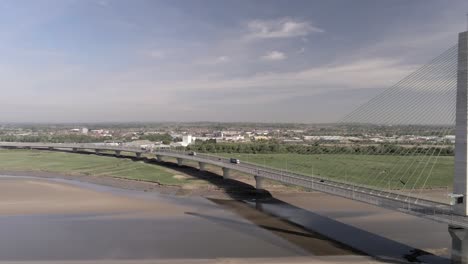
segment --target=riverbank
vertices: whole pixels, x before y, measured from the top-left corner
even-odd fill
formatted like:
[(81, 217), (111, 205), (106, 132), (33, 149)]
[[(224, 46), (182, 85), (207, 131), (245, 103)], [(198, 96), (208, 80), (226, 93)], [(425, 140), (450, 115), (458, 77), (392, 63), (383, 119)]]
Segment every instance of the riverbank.
[[(19, 176), (24, 176), (48, 179), (64, 179), (101, 185), (120, 189), (147, 192), (153, 192), (162, 194), (178, 196), (199, 197), (222, 199), (246, 199), (258, 197), (261, 195), (268, 195), (268, 193), (259, 194), (254, 187), (254, 181), (238, 176), (230, 180), (225, 180), (219, 175), (209, 171), (203, 172), (205, 178), (209, 178), (211, 182), (216, 182), (214, 185), (209, 183), (197, 185), (167, 185), (156, 182), (123, 178), (110, 176), (98, 176), (60, 173), (37, 171), (16, 171), (0, 170), (0, 175)], [(271, 186), (275, 193), (310, 193), (310, 192), (284, 186), (280, 186), (272, 184)], [(185, 167), (180, 170), (193, 170), (193, 173), (200, 173), (191, 167)]]
[[(178, 166), (175, 159), (167, 158), (161, 162), (157, 162), (151, 157), (144, 157), (138, 160), (134, 157), (123, 155), (119, 157), (109, 153), (97, 155), (87, 152), (73, 153), (65, 151), (17, 150), (0, 150), (0, 174), (7, 175), (30, 176), (46, 178), (63, 178), (110, 186), (118, 188), (183, 196), (198, 196), (218, 198), (240, 198), (249, 197), (256, 194), (254, 177), (235, 171), (231, 172), (231, 180), (226, 180), (221, 177), (223, 171), (219, 167), (208, 165), (203, 173), (197, 169), (197, 164), (186, 161), (184, 166)], [(306, 192), (302, 188), (290, 187), (270, 181), (265, 181), (265, 188), (272, 191), (281, 192)]]
[(171, 169), (144, 162), (143, 160), (137, 160), (133, 157), (123, 155), (119, 158), (109, 154), (96, 155), (90, 152), (83, 152), (75, 153), (64, 151), (28, 150), (14, 149), (6, 150), (0, 148), (0, 170), (9, 171), (26, 171), (54, 173), (72, 175), (109, 176), (153, 182), (157, 182), (166, 185), (179, 185), (188, 184), (187, 177), (178, 177), (177, 172)]
[[(167, 157), (162, 161), (156, 161), (154, 156), (144, 156), (140, 160), (128, 153), (117, 156), (112, 153), (104, 153), (97, 155), (91, 152), (84, 152), (75, 153), (67, 151), (25, 150), (0, 150), (0, 174), (21, 175), (26, 175), (42, 177), (63, 177), (126, 189), (131, 189), (145, 191), (156, 191), (162, 193), (177, 195), (241, 199), (258, 195), (254, 188), (255, 182), (253, 177), (237, 171), (231, 171), (231, 180), (225, 180), (221, 177), (222, 171), (218, 166), (207, 165), (204, 172), (199, 171), (197, 163), (186, 160), (182, 166), (178, 166), (175, 159)], [(449, 188), (427, 188), (422, 190), (411, 190), (423, 198), (448, 203)], [(308, 190), (295, 186), (289, 186), (265, 179), (264, 188), (270, 192), (283, 193), (309, 193)], [(305, 165), (304, 161), (300, 164), (291, 164), (300, 169)], [(277, 160), (275, 164), (279, 164), (278, 158), (283, 158), (275, 155), (275, 159), (267, 158), (271, 161)], [(260, 160), (265, 156), (260, 154), (255, 156)], [(252, 157), (241, 157), (245, 160), (251, 161)], [(393, 190), (399, 192), (405, 193), (405, 190)]]

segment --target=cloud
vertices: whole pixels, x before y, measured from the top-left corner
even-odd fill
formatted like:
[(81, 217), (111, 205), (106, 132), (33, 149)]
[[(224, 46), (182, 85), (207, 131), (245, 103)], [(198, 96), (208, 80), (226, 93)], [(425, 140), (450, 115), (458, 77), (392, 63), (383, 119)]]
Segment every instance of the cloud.
[[(120, 86), (135, 87), (138, 82), (142, 92), (153, 93), (154, 87), (158, 87), (157, 92), (162, 93), (169, 97), (177, 98), (178, 94), (185, 93), (209, 94), (215, 92), (237, 91), (238, 96), (230, 99), (243, 101), (247, 99), (254, 101), (259, 99), (264, 100), (270, 99), (275, 100), (296, 96), (312, 95), (335, 90), (360, 89), (368, 89), (372, 90), (391, 86), (416, 69), (419, 65), (403, 64), (400, 59), (386, 58), (374, 58), (370, 59), (352, 61), (305, 68), (301, 70), (288, 72), (265, 72), (252, 75), (232, 78), (224, 76), (217, 76), (201, 75), (183, 80), (160, 80), (156, 79), (146, 80), (146, 84), (141, 83), (139, 75), (135, 73), (129, 76), (119, 74), (120, 78), (114, 81), (119, 85), (100, 85), (116, 87)], [(254, 93), (260, 96), (252, 96)], [(224, 101), (224, 97), (218, 99)], [(246, 98), (245, 93), (249, 94)]]
[[(401, 60), (390, 58), (374, 58), (374, 59), (350, 61), (313, 67), (307, 67), (301, 70), (288, 72), (265, 72), (248, 76), (230, 77), (224, 76), (196, 75), (185, 78), (164, 79), (152, 68), (133, 69), (127, 72), (100, 74), (94, 73), (91, 69), (62, 65), (51, 66), (41, 72), (36, 72), (33, 67), (25, 69), (22, 74), (12, 74), (7, 65), (0, 65), (0, 76), (2, 87), (16, 87), (8, 96), (0, 98), (0, 110), (16, 112), (13, 116), (26, 120), (34, 116), (43, 120), (110, 120), (155, 119), (162, 119), (166, 117), (150, 115), (145, 112), (152, 112), (156, 109), (173, 120), (206, 117), (200, 114), (206, 109), (221, 105), (229, 107), (243, 104), (259, 111), (265, 110), (260, 105), (289, 102), (295, 98), (322, 98), (324, 94), (336, 93), (338, 100), (343, 92), (362, 88), (362, 95), (367, 89), (369, 94), (373, 94), (376, 88), (388, 87), (415, 69), (414, 65), (401, 64)], [(131, 112), (124, 111), (123, 115), (114, 115), (122, 104), (135, 106)], [(74, 109), (76, 101), (82, 101), (86, 112)], [(10, 108), (6, 106), (13, 101), (21, 102), (21, 107)], [(227, 114), (217, 112), (210, 119), (216, 120)], [(173, 110), (173, 105), (180, 105), (186, 108), (186, 112), (179, 110)], [(247, 115), (238, 118), (254, 118)], [(59, 88), (49, 90), (50, 86)], [(284, 105), (288, 109), (293, 105)], [(273, 121), (276, 117), (269, 116)], [(306, 118), (300, 115), (296, 118)], [(183, 113), (190, 113), (190, 117)]]
[(261, 57), (261, 59), (271, 61), (278, 61), (286, 59), (288, 57), (282, 52), (276, 51), (272, 51)]
[(251, 21), (247, 24), (247, 28), (248, 32), (246, 36), (247, 39), (259, 39), (282, 38), (303, 37), (308, 35), (312, 33), (320, 33), (324, 32), (324, 30), (313, 25), (309, 22), (305, 21), (301, 21), (288, 18), (283, 18), (276, 20), (255, 20)]

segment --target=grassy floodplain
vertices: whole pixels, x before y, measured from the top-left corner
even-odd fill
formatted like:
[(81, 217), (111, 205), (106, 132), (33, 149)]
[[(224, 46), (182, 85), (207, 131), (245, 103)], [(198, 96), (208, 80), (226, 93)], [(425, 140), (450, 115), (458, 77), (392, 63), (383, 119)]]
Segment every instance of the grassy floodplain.
[[(434, 188), (452, 186), (454, 163), (453, 156), (442, 156), (435, 159), (422, 156), (365, 155), (341, 154), (317, 154), (313, 155), (291, 154), (251, 154), (217, 153), (216, 155), (239, 158), (243, 162), (249, 162), (274, 168), (281, 169), (308, 175), (313, 175), (345, 181), (375, 186), (382, 188), (404, 189), (419, 188)], [(186, 184), (189, 180), (176, 176), (176, 172), (153, 164), (148, 164), (144, 162), (106, 156), (87, 155), (70, 153), (33, 150), (0, 150), (0, 171), (39, 171), (69, 174), (100, 176), (108, 176), (157, 182), (170, 185), (179, 185)]]
[(78, 154), (62, 152), (57, 152), (34, 150), (0, 150), (0, 170), (9, 171), (38, 171), (68, 174), (99, 176), (108, 176), (157, 182), (170, 185), (177, 185), (186, 183), (186, 180), (176, 177), (174, 177), (176, 173), (162, 167), (152, 164), (148, 164), (141, 161), (136, 162), (131, 160), (105, 156), (89, 155)]
[(436, 159), (435, 157), (413, 156), (375, 155), (339, 154), (318, 154), (312, 155), (290, 154), (245, 154), (224, 153), (218, 154), (227, 157), (234, 157), (246, 162), (249, 162), (274, 168), (287, 170), (307, 175), (314, 175), (362, 184), (367, 184), (383, 188), (406, 189), (426, 187), (425, 188), (441, 187), (452, 186), (454, 166), (454, 158), (451, 156), (441, 156)]

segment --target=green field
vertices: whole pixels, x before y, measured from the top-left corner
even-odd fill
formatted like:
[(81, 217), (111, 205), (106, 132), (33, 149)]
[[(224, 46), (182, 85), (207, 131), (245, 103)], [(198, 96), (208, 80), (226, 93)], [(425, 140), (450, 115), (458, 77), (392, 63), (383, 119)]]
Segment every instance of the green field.
[[(385, 155), (320, 154), (312, 155), (290, 154), (233, 154), (223, 153), (218, 155), (238, 158), (243, 162), (249, 162), (279, 169), (291, 171), (307, 175), (314, 175), (344, 181), (376, 186), (382, 188), (404, 189), (452, 186), (454, 162), (453, 157), (447, 156), (429, 159), (423, 156), (415, 156), (409, 157)], [(7, 171), (37, 171), (98, 176), (102, 175), (156, 182), (163, 184), (178, 185), (187, 183), (189, 180), (179, 177), (174, 177), (177, 172), (163, 167), (129, 159), (92, 155), (86, 155), (62, 152), (55, 152), (32, 150), (0, 150), (0, 170)]]
[(428, 187), (441, 187), (452, 186), (454, 163), (453, 157), (449, 156), (434, 157), (414, 156), (410, 157), (386, 155), (319, 154), (313, 155), (289, 154), (231, 154), (223, 153), (222, 156), (239, 158), (241, 161), (254, 163), (274, 168), (287, 170), (308, 175), (314, 175), (362, 184), (368, 184), (382, 188), (405, 189)]
[(39, 171), (69, 174), (100, 176), (102, 175), (156, 182), (163, 184), (178, 185), (186, 183), (186, 180), (175, 177), (176, 172), (170, 170), (153, 164), (147, 164), (142, 161), (135, 162), (129, 159), (124, 159), (102, 156), (77, 154), (61, 152), (55, 152), (32, 150), (0, 150), (0, 170), (7, 171)]

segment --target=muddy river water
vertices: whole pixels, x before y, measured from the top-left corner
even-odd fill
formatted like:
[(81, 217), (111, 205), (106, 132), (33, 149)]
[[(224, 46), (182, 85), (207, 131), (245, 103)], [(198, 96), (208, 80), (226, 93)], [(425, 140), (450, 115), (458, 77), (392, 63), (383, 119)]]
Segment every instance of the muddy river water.
[(0, 262), (19, 261), (29, 263), (57, 261), (57, 263), (99, 261), (114, 263), (159, 260), (178, 261), (186, 263), (191, 261), (218, 262), (229, 259), (231, 263), (280, 263), (335, 262), (420, 261), (432, 263), (450, 263), (450, 238), (446, 226), (417, 218), (355, 202), (316, 193), (304, 194), (273, 194), (275, 198), (270, 199), (235, 201), (231, 200), (173, 196), (154, 193), (123, 190), (94, 184), (67, 180), (12, 176), (0, 176)]

